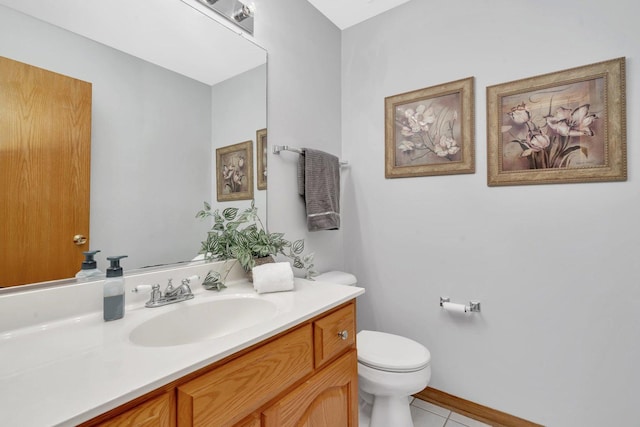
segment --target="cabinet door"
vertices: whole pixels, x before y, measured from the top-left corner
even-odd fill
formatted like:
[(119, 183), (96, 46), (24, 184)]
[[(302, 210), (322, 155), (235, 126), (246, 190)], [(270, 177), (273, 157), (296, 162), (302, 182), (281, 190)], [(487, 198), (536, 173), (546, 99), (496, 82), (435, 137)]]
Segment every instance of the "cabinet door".
[(310, 379), (263, 412), (263, 427), (358, 427), (357, 377), (357, 360), (356, 351), (352, 350), (320, 371)]
[(175, 403), (174, 392), (171, 391), (139, 405), (111, 419), (99, 424), (100, 427), (171, 427), (175, 426)]
[(331, 359), (351, 348), (355, 347), (355, 304), (353, 303), (319, 319), (314, 322), (314, 339), (315, 367), (318, 368), (331, 361)]
[(261, 420), (260, 415), (259, 413), (251, 415), (242, 421), (234, 425), (233, 427), (261, 427)]
[(281, 337), (231, 361), (178, 387), (178, 427), (222, 427), (233, 426), (305, 377), (313, 372), (312, 325), (305, 325)]

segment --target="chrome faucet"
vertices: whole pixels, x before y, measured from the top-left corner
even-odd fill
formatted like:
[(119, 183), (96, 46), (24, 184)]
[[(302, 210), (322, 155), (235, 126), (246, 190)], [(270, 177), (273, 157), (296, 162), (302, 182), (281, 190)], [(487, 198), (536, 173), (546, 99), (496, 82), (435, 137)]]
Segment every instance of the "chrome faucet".
[[(174, 288), (172, 284), (172, 279), (169, 279), (167, 286), (164, 293), (160, 290), (160, 285), (156, 284), (151, 287), (150, 299), (145, 304), (146, 307), (151, 308), (157, 307), (188, 300), (194, 298), (194, 296), (189, 285), (192, 280), (189, 278), (183, 279), (179, 287)], [(149, 289), (149, 285), (142, 285), (133, 289), (132, 292), (140, 292)]]
[(172, 279), (169, 279), (167, 287), (165, 290), (164, 295), (165, 298), (170, 299), (179, 298), (185, 295), (191, 295), (191, 299), (193, 296), (192, 292), (189, 286), (190, 280), (188, 279), (183, 279), (181, 285), (175, 289), (172, 284)]

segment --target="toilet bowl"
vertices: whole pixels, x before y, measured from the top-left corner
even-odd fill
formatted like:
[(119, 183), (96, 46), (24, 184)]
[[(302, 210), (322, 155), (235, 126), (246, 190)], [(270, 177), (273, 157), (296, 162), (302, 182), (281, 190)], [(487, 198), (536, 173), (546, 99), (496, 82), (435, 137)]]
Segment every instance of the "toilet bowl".
[(370, 427), (413, 427), (409, 403), (409, 396), (423, 390), (427, 385), (431, 376), (430, 353), (424, 346), (410, 339), (397, 335), (374, 331), (363, 330), (358, 333), (356, 338), (358, 357), (358, 364), (359, 388), (362, 399), (371, 401)]
[[(363, 412), (360, 427), (370, 420), (369, 427), (413, 427), (409, 404), (411, 395), (423, 390), (431, 378), (430, 353), (426, 347), (406, 337), (382, 332), (363, 330), (357, 333), (356, 341), (358, 360), (358, 373), (360, 408)], [(354, 275), (333, 271), (316, 276), (316, 280), (355, 286), (356, 280)]]

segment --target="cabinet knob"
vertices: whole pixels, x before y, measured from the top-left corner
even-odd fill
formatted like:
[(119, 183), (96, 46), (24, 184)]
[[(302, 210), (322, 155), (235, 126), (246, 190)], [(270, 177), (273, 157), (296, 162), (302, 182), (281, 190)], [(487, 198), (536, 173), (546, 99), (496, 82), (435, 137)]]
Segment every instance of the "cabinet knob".
[(348, 331), (346, 330), (342, 330), (344, 331), (338, 332), (338, 335), (342, 340), (346, 340), (348, 337)]

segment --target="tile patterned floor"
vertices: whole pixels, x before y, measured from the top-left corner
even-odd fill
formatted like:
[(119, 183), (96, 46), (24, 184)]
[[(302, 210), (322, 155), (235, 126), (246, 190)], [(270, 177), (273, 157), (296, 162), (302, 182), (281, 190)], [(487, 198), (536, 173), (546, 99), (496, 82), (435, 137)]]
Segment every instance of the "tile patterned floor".
[[(418, 399), (414, 399), (411, 404), (411, 411), (414, 427), (490, 427), (489, 425), (467, 417)], [(368, 417), (360, 415), (360, 427), (368, 427)]]

